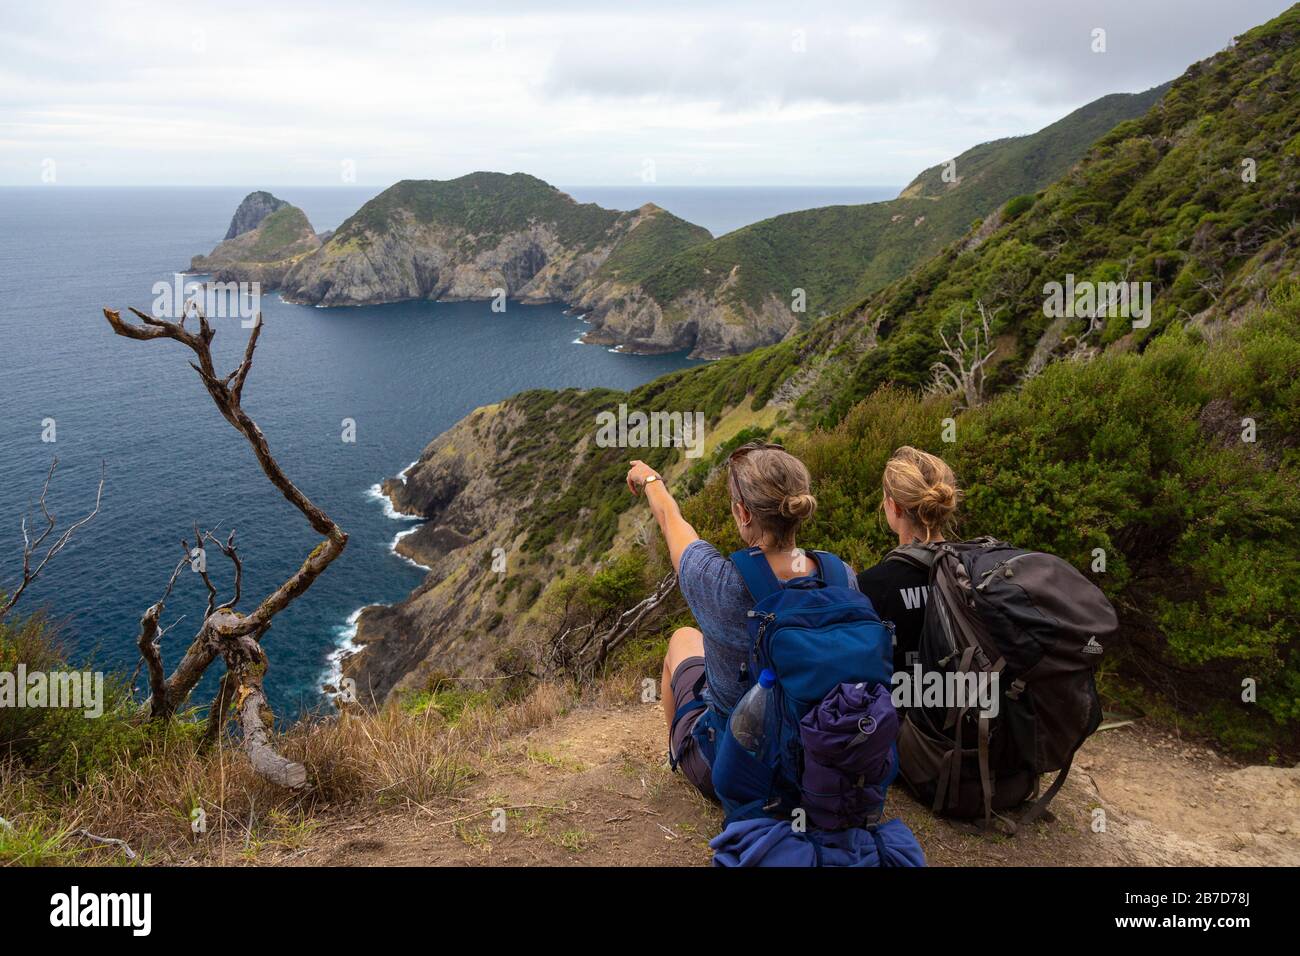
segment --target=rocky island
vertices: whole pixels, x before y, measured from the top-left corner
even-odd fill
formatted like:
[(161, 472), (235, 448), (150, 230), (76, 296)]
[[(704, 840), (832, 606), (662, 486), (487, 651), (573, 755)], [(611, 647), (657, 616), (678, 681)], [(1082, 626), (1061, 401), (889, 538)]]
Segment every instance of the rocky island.
[(189, 272), (210, 274), (215, 282), (257, 282), (265, 292), (279, 287), (285, 276), (297, 261), (322, 246), (322, 238), (313, 230), (305, 212), (263, 190), (248, 194), (236, 210), (225, 238), (207, 255), (194, 255), (189, 266)]

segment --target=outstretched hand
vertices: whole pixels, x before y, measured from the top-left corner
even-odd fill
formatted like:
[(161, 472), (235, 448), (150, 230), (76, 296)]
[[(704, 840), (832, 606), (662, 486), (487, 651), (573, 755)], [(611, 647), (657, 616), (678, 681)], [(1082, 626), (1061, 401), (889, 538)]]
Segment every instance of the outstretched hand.
[(639, 495), (643, 489), (646, 479), (651, 476), (661, 477), (655, 470), (640, 460), (633, 460), (626, 477), (626, 484), (633, 495)]
[[(687, 546), (698, 538), (694, 528), (684, 520), (671, 493), (665, 488), (664, 493), (648, 498), (649, 507), (665, 539), (674, 570), (679, 569), (682, 556)], [(635, 495), (641, 494), (649, 477), (657, 477), (662, 485), (662, 477), (656, 470), (639, 460), (632, 460), (626, 479), (629, 490)]]

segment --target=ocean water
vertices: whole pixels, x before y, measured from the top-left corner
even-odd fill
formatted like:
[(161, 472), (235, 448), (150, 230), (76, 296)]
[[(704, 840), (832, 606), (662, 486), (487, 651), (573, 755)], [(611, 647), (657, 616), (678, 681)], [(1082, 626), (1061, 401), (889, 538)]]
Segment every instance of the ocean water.
[[(171, 341), (134, 342), (113, 335), (100, 308), (150, 308), (155, 282), (166, 281), (221, 238), (246, 188), (84, 189), (0, 189), (0, 591), (20, 577), (21, 523), (55, 455), (59, 460), (48, 501), (62, 528), (90, 509), (102, 462), (107, 474), (101, 512), (52, 563), (23, 597), (22, 609), (48, 611), (74, 659), (113, 669), (134, 669), (139, 616), (159, 598), (196, 523), (224, 534), (234, 529), (244, 564), (245, 609), (292, 573), (317, 540), (302, 518), (264, 478), (244, 440), (222, 419), (188, 364), (189, 350)], [(330, 310), (288, 305), (272, 294), (262, 297), (265, 326), (243, 400), (290, 478), (351, 535), (348, 547), (309, 591), (280, 615), (264, 640), (271, 663), (266, 685), (276, 711), (285, 718), (320, 706), (320, 687), (363, 606), (400, 600), (423, 579), (423, 571), (392, 552), (394, 539), (413, 525), (390, 514), (376, 484), (414, 461), (428, 442), (474, 408), (533, 387), (632, 387), (690, 363), (683, 355), (633, 356), (575, 343), (583, 324), (557, 306), (511, 305), (500, 315), (483, 303), (412, 303)], [(751, 190), (748, 215), (734, 190), (671, 197), (653, 187), (649, 193), (571, 190), (579, 199), (630, 208), (652, 200), (717, 232), (772, 214), (773, 204), (805, 202), (804, 190)], [(179, 659), (201, 619), (206, 593), (196, 574), (185, 571), (166, 606), (163, 653), (168, 669)], [(336, 227), (377, 188), (276, 188), (275, 193), (305, 209), (317, 230)], [(215, 319), (218, 370), (234, 369), (248, 334), (237, 318)], [(194, 697), (196, 704), (210, 701), (221, 666), (218, 662)], [(219, 585), (231, 580), (225, 559), (212, 552), (208, 565)], [(344, 419), (355, 421), (355, 442), (343, 441)]]

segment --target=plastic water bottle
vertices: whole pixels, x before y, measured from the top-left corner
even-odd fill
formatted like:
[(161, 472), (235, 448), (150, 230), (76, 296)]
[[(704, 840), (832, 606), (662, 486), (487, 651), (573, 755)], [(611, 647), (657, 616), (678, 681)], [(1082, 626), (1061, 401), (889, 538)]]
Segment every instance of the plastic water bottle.
[(731, 732), (739, 744), (751, 754), (758, 754), (763, 744), (765, 734), (767, 709), (774, 694), (772, 689), (776, 683), (776, 675), (768, 668), (761, 671), (757, 683), (742, 697), (732, 714), (730, 721)]

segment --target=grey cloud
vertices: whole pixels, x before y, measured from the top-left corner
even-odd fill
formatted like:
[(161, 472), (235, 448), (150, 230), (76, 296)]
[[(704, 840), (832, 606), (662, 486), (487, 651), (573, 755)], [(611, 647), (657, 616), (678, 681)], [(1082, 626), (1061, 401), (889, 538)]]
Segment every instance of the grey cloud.
[[(977, 4), (932, 0), (870, 4), (823, 4), (758, 20), (753, 4), (735, 8), (733, 16), (712, 16), (713, 29), (698, 29), (685, 20), (674, 38), (675, 17), (646, 19), (644, 33), (576, 36), (562, 46), (542, 84), (553, 95), (580, 95), (603, 99), (640, 98), (717, 102), (729, 110), (808, 101), (857, 106), (902, 102), (915, 97), (947, 98), (956, 103), (977, 103), (999, 94), (1042, 104), (1076, 104), (1110, 92), (1142, 90), (1175, 77), (1191, 63), (1224, 48), (1233, 36), (1273, 17), (1289, 6), (1281, 0), (1197, 0), (1098, 0), (1084, 5), (1071, 0), (1036, 3), (993, 0)], [(887, 23), (890, 32), (876, 39), (853, 38), (845, 31), (849, 26)], [(791, 51), (794, 30), (804, 30), (808, 51), (800, 56)], [(1092, 30), (1106, 30), (1106, 53), (1092, 51)], [(906, 46), (907, 34), (919, 34), (931, 41), (924, 46)]]

